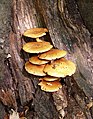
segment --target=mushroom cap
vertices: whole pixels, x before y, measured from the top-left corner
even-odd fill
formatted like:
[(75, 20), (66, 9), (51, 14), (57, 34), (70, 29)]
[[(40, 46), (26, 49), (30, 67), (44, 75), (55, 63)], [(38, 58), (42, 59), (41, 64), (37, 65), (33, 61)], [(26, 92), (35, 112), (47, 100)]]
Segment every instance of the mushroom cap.
[(60, 79), (58, 77), (46, 76), (39, 79), (39, 80), (52, 81), (53, 81)]
[(27, 61), (25, 64), (25, 69), (28, 73), (39, 76), (45, 76), (46, 75), (43, 71), (43, 70), (45, 66), (46, 65), (37, 65), (31, 64), (31, 63)]
[(67, 53), (67, 51), (63, 50), (55, 49), (51, 49), (51, 50), (41, 54), (39, 56), (40, 59), (53, 60), (58, 59), (64, 57)]
[(41, 37), (47, 34), (44, 32), (48, 32), (49, 31), (45, 28), (32, 28), (27, 30), (26, 30), (23, 35), (28, 37), (35, 38)]
[(53, 92), (58, 91), (61, 87), (62, 89), (62, 86), (60, 82), (58, 81), (53, 81), (51, 82), (45, 81), (44, 80), (42, 81), (37, 85), (40, 85), (41, 86), (41, 90), (48, 92)]
[(69, 60), (64, 59), (66, 58), (62, 58), (57, 60), (56, 60), (50, 64), (47, 64), (44, 69), (44, 72), (51, 76), (58, 77), (63, 77), (63, 78), (67, 76), (70, 76), (75, 73), (76, 69), (76, 65), (72, 62)]
[(40, 65), (48, 63), (50, 61), (44, 60), (42, 60), (37, 57), (39, 56), (31, 56), (33, 57), (29, 58), (29, 62), (33, 64)]
[(29, 42), (23, 45), (23, 49), (25, 52), (32, 53), (40, 53), (45, 52), (49, 50), (53, 47), (49, 42), (44, 42), (46, 41), (42, 42)]

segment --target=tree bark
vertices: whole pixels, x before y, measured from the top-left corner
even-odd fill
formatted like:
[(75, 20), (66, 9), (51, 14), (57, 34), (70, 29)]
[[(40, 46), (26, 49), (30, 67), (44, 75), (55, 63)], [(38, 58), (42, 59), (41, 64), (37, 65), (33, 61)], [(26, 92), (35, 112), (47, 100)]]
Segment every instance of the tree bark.
[[(10, 110), (12, 108), (18, 111), (20, 107), (25, 108), (27, 105), (29, 108), (27, 115), (24, 115), (29, 119), (67, 119), (72, 118), (92, 119), (93, 113), (93, 100), (92, 102), (93, 96), (93, 57), (91, 41), (91, 34), (85, 25), (83, 19), (79, 10), (80, 7), (78, 2), (74, 0), (50, 0), (52, 1), (46, 0), (13, 0), (11, 6), (12, 11), (11, 16), (12, 20), (11, 21), (11, 26), (10, 31), (5, 34), (9, 34), (9, 37), (7, 37), (6, 42), (7, 46), (4, 47), (4, 51), (8, 46), (8, 51), (6, 55), (4, 54), (2, 61), (3, 62), (1, 66), (3, 66), (0, 82), (0, 99), (3, 105), (6, 108)], [(45, 37), (44, 35), (44, 40), (50, 41), (54, 47), (60, 49), (64, 49), (68, 51), (66, 58), (72, 60), (77, 66), (77, 71), (73, 76), (64, 78), (61, 82), (64, 86), (59, 91), (52, 93), (48, 93), (41, 91), (38, 85), (38, 77), (28, 74), (24, 69), (24, 64), (28, 59), (31, 56), (22, 50), (22, 47), (25, 42), (28, 42), (32, 39), (25, 39), (22, 35), (26, 29), (33, 28), (36, 27), (46, 27), (49, 31)]]

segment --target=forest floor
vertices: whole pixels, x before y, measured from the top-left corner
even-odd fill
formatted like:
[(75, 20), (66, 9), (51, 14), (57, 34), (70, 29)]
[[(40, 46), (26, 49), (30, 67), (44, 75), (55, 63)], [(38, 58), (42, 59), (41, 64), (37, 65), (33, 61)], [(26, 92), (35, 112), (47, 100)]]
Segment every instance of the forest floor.
[[(0, 80), (2, 80), (3, 75), (2, 77), (3, 73), (2, 74), (3, 70), (4, 57), (7, 57), (9, 51), (9, 47), (8, 44), (9, 46), (8, 42), (7, 37), (8, 39), (9, 32), (11, 28), (11, 0), (0, 0)], [(3, 47), (7, 46), (6, 47), (6, 48)]]
[[(4, 64), (4, 61), (7, 56), (9, 52), (8, 40), (6, 39), (10, 38), (7, 36), (9, 36), (9, 32), (11, 28), (10, 26), (12, 25), (10, 25), (11, 21), (11, 0), (0, 0), (0, 88), (1, 90), (3, 83), (2, 85), (4, 74), (4, 66), (3, 68)], [(3, 106), (0, 101), (0, 119), (3, 119), (3, 115), (4, 117), (5, 111)], [(5, 47), (6, 45), (6, 49)]]

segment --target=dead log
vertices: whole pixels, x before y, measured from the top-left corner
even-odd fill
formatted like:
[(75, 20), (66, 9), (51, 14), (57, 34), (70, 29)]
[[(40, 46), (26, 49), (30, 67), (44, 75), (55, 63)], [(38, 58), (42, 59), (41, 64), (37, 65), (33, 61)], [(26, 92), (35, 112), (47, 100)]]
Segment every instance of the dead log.
[[(62, 118), (66, 119), (73, 118), (92, 119), (93, 111), (92, 107), (93, 101), (92, 103), (93, 93), (93, 65), (92, 67), (93, 61), (93, 57), (91, 43), (91, 34), (85, 26), (81, 16), (79, 12), (77, 4), (75, 0), (58, 0), (60, 1), (54, 0), (49, 1), (47, 0), (13, 0), (11, 5), (12, 9), (11, 17), (12, 19), (11, 24), (11, 28), (9, 36), (6, 40), (9, 47), (8, 54), (7, 52), (7, 57), (2, 56), (4, 60), (2, 73), (4, 74), (0, 86), (1, 87), (0, 92), (0, 99), (4, 106), (8, 108), (13, 108), (18, 111), (20, 107), (28, 106), (29, 110), (27, 115), (28, 119), (34, 118), (43, 119), (57, 119)], [(54, 46), (60, 49), (64, 49), (68, 51), (67, 59), (69, 59), (76, 63), (77, 67), (76, 73), (71, 77), (67, 77), (64, 79), (62, 79), (63, 88), (57, 92), (53, 93), (48, 93), (41, 91), (37, 84), (38, 84), (38, 77), (30, 75), (24, 70), (24, 65), (25, 61), (27, 61), (30, 56), (22, 50), (22, 47), (25, 42), (22, 35), (26, 29), (32, 28), (35, 27), (44, 27), (48, 28), (49, 32), (44, 38), (51, 42)], [(28, 41), (31, 39), (27, 39)]]

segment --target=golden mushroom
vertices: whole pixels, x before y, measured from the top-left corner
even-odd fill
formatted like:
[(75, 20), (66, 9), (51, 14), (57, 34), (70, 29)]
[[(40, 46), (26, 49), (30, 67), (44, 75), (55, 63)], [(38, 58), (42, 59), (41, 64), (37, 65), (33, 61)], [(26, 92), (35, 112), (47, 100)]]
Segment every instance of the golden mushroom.
[(42, 42), (29, 42), (23, 45), (23, 49), (25, 52), (32, 53), (42, 53), (50, 50), (53, 46), (48, 42), (44, 42), (46, 41)]
[(47, 81), (52, 81), (59, 80), (59, 78), (58, 77), (46, 76), (41, 78), (38, 80), (44, 81), (42, 80)]
[(39, 65), (41, 66), (32, 64), (30, 62), (26, 62), (25, 65), (25, 69), (28, 73), (39, 76), (45, 76), (46, 75), (43, 71), (43, 70), (45, 66), (46, 65)]
[(42, 60), (37, 57), (39, 56), (31, 56), (33, 57), (29, 58), (29, 62), (31, 62), (33, 64), (40, 65), (48, 63), (50, 61), (44, 60)]
[(62, 86), (60, 82), (58, 81), (50, 81), (52, 82), (44, 81), (45, 80), (41, 81), (38, 85), (42, 86), (41, 87), (41, 90), (48, 92), (53, 92), (58, 91), (61, 87), (62, 89)]
[[(26, 30), (23, 35), (28, 37), (35, 38), (37, 42), (29, 42), (23, 45), (23, 49), (25, 52), (32, 53), (43, 53), (36, 56), (32, 56), (25, 64), (25, 70), (29, 73), (38, 76), (46, 76), (39, 79), (41, 81), (38, 85), (42, 86), (41, 87), (41, 90), (48, 92), (54, 92), (59, 90), (62, 86), (60, 82), (59, 81), (60, 77), (64, 78), (64, 77), (73, 75), (75, 73), (76, 69), (76, 65), (71, 61), (64, 58), (63, 57), (68, 53), (64, 50), (56, 49), (53, 48), (53, 45), (50, 44), (50, 42), (43, 41), (38, 38), (47, 34), (45, 33), (49, 31), (45, 28), (32, 28), (27, 30)], [(55, 61), (51, 62), (48, 64), (49, 60), (50, 61), (53, 60)]]
[(38, 57), (41, 59), (49, 60), (53, 60), (58, 59), (64, 57), (67, 53), (67, 51), (63, 50), (56, 49), (52, 49), (48, 51), (39, 55)]
[(47, 34), (45, 33), (49, 31), (45, 28), (32, 28), (27, 30), (26, 30), (23, 35), (28, 37), (35, 38), (36, 38), (37, 43), (38, 42), (42, 42), (43, 41), (38, 38), (41, 37)]
[(50, 64), (46, 64), (45, 69), (44, 67), (44, 72), (51, 76), (58, 77), (63, 77), (63, 78), (67, 76), (70, 76), (75, 73), (76, 69), (76, 65), (72, 62), (69, 60), (64, 59), (66, 58), (63, 58), (56, 60)]

